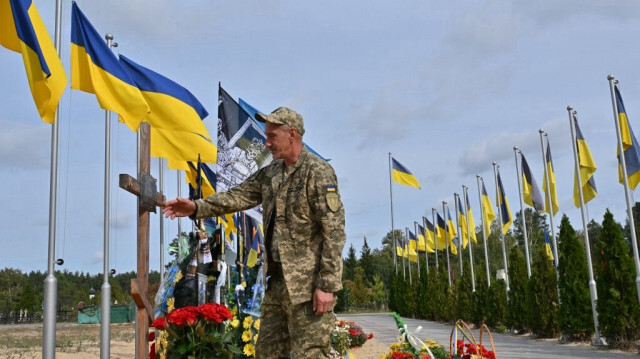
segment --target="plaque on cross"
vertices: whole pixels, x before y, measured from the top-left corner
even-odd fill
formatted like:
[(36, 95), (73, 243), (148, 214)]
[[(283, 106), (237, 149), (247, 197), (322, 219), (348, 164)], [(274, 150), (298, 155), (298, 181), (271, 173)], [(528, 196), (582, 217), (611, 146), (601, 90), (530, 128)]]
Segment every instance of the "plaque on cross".
[(147, 358), (149, 349), (148, 336), (149, 324), (153, 319), (152, 308), (148, 298), (149, 252), (149, 212), (156, 212), (156, 206), (164, 206), (165, 198), (161, 192), (157, 192), (155, 179), (149, 174), (150, 170), (150, 127), (148, 123), (142, 122), (138, 131), (140, 139), (139, 173), (137, 179), (127, 174), (120, 174), (119, 181), (119, 186), (140, 198), (138, 210), (137, 255), (137, 278), (131, 279), (131, 293), (137, 307), (136, 323), (137, 327), (136, 334), (136, 358)]

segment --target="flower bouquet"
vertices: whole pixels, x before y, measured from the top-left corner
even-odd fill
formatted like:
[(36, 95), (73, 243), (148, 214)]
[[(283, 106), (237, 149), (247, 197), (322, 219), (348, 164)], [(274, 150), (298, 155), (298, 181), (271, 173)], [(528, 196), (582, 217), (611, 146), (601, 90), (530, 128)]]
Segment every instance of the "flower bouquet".
[(360, 347), (368, 340), (373, 338), (373, 333), (365, 333), (361, 327), (352, 321), (336, 320), (335, 323), (331, 338), (333, 348), (339, 353), (344, 356), (349, 348)]
[(151, 326), (157, 329), (159, 333), (151, 347), (150, 358), (160, 358), (164, 359), (183, 358), (215, 359), (229, 358), (241, 353), (240, 349), (233, 345), (233, 339), (231, 334), (225, 331), (225, 321), (231, 319), (232, 315), (227, 307), (214, 303), (209, 303), (197, 306), (189, 306), (173, 310), (165, 316), (154, 320)]

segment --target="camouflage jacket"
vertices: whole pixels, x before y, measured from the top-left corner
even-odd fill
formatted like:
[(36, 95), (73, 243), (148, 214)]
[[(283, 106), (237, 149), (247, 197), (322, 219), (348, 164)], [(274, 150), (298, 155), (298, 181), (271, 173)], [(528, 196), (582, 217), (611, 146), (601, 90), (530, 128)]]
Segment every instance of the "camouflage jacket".
[(337, 186), (337, 179), (333, 168), (325, 161), (310, 153), (304, 147), (296, 163), (291, 169), (283, 182), (284, 160), (277, 160), (253, 174), (242, 183), (226, 192), (218, 193), (197, 201), (196, 219), (222, 215), (252, 208), (260, 204), (263, 206), (263, 222), (266, 226), (275, 217), (272, 242), (272, 257), (281, 262), (284, 278), (292, 304), (298, 304), (311, 300), (315, 287), (327, 292), (335, 292), (341, 289), (342, 263), (342, 253), (346, 238), (345, 229), (345, 214)]

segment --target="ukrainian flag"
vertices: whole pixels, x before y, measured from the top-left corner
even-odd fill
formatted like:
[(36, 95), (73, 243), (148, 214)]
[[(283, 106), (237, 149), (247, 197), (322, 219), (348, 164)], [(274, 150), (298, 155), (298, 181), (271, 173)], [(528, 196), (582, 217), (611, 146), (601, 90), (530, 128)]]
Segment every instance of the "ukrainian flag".
[(477, 243), (477, 239), (475, 230), (476, 226), (471, 207), (469, 202), (468, 195), (467, 195), (465, 199), (466, 201), (467, 217), (469, 224), (470, 233), (470, 237), (473, 242), (473, 243)]
[[(426, 232), (424, 227), (418, 224), (417, 229), (418, 227), (418, 250), (421, 251), (427, 251), (427, 253), (431, 253), (435, 252), (432, 246), (430, 246), (428, 237), (431, 233)], [(430, 241), (433, 241), (432, 237)]]
[(35, 6), (31, 0), (5, 0), (0, 2), (0, 44), (8, 49), (22, 54), (31, 93), (42, 120), (50, 124), (55, 123), (55, 115), (59, 101), (67, 84), (67, 78), (62, 64), (46, 28)]
[(249, 268), (253, 268), (257, 262), (258, 256), (260, 252), (259, 247), (260, 243), (263, 242), (262, 235), (260, 230), (256, 230), (255, 233), (253, 241), (246, 260), (246, 264)]
[[(556, 183), (550, 148), (550, 144), (547, 140), (546, 156), (546, 163), (547, 173), (549, 180), (550, 184), (549, 189), (550, 187), (551, 196), (550, 194), (551, 200), (553, 213), (550, 215), (555, 215), (558, 211), (559, 207), (558, 202), (556, 188)], [(543, 180), (543, 190), (545, 194), (545, 201), (544, 212), (550, 213), (548, 200), (547, 189), (546, 176)]]
[(141, 92), (151, 111), (145, 119), (151, 126), (151, 152), (152, 156), (188, 161), (198, 161), (198, 154), (203, 162), (215, 163), (217, 158), (216, 146), (212, 142), (208, 131), (204, 125), (203, 119), (208, 116), (208, 112), (195, 96), (185, 88), (171, 80), (151, 70), (136, 63), (120, 54), (120, 64), (129, 74)]
[(462, 205), (462, 203), (459, 196), (458, 197), (458, 219), (461, 230), (461, 234), (463, 246), (464, 249), (468, 245), (469, 235), (467, 228), (467, 222), (466, 218), (465, 209)]
[(551, 245), (550, 239), (547, 232), (546, 228), (544, 228), (545, 242), (545, 247), (546, 253), (548, 260), (554, 260), (554, 256), (553, 251)]
[[(236, 238), (237, 240), (237, 232), (238, 232), (236, 224), (236, 218), (235, 214), (226, 214), (220, 217), (221, 221), (220, 222), (223, 228), (226, 240), (230, 246)], [(234, 251), (236, 249), (231, 249)]]
[(122, 121), (133, 131), (137, 131), (141, 121), (145, 119), (149, 111), (149, 107), (135, 83), (113, 54), (103, 39), (80, 10), (74, 1), (72, 7), (71, 54), (71, 88), (95, 94), (97, 98), (101, 108), (118, 113)]
[(408, 251), (409, 257), (412, 262), (417, 263), (418, 258), (416, 250), (417, 246), (417, 240), (415, 234), (414, 234), (410, 231), (409, 230)]
[(508, 201), (504, 190), (499, 172), (497, 173), (498, 185), (498, 194), (499, 196), (497, 200), (500, 211), (503, 229), (503, 235), (507, 233), (509, 228), (511, 225), (513, 220)]
[(489, 236), (491, 232), (491, 224), (495, 218), (495, 214), (492, 207), (492, 203), (489, 197), (483, 180), (482, 187), (482, 191), (481, 195), (482, 203), (482, 216), (483, 222), (482, 226), (486, 236)]
[(396, 239), (396, 252), (397, 256), (401, 256), (400, 257), (404, 256), (402, 243), (401, 243), (400, 239)]
[(544, 203), (536, 181), (532, 174), (532, 173), (524, 155), (522, 153), (521, 156), (522, 181), (524, 202), (539, 211), (542, 211), (544, 208)]
[[(201, 169), (202, 185), (201, 187), (203, 199), (215, 193), (216, 174), (205, 164), (201, 162)], [(186, 182), (191, 186), (190, 190), (197, 188), (198, 182), (198, 178), (197, 165), (192, 162), (187, 162), (188, 168), (185, 172), (186, 176), (185, 175)]]
[[(636, 138), (628, 121), (625, 108), (620, 94), (617, 85), (614, 87), (617, 106), (620, 129), (622, 140), (629, 186), (633, 191), (640, 181), (640, 146)], [(619, 179), (620, 183), (623, 183), (623, 176), (621, 166), (619, 163)]]
[(577, 119), (574, 115), (573, 117), (576, 133), (576, 142), (581, 183), (579, 187), (578, 184), (577, 174), (574, 178), (574, 203), (578, 208), (580, 207), (579, 188), (582, 188), (583, 199), (585, 204), (597, 196), (597, 191), (594, 177), (593, 176), (597, 168), (585, 139), (579, 127)]
[(451, 216), (449, 208), (447, 206), (447, 229), (449, 244), (451, 251), (452, 254), (457, 255), (457, 246), (454, 242), (454, 238), (456, 238), (457, 234), (457, 232)]
[(433, 225), (427, 218), (423, 217), (423, 219), (425, 222), (426, 226), (425, 233), (426, 243), (428, 250), (429, 254), (435, 252), (434, 247), (435, 249), (435, 241), (436, 231)]
[(392, 162), (392, 179), (398, 183), (418, 188), (421, 188), (419, 183), (415, 176), (407, 169), (401, 164), (393, 158), (391, 158)]
[(445, 250), (446, 246), (447, 246), (446, 241), (445, 235), (446, 231), (446, 225), (444, 219), (443, 219), (436, 210), (437, 220), (436, 234), (437, 242), (437, 249), (440, 250)]

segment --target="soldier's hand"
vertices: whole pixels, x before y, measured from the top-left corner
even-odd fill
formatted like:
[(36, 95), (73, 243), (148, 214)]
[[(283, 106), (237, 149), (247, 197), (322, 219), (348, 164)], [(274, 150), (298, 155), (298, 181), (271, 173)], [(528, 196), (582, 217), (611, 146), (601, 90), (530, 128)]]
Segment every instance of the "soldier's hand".
[(318, 316), (328, 312), (332, 309), (335, 299), (333, 293), (329, 292), (325, 292), (317, 288), (316, 289), (313, 296), (313, 309), (316, 316)]
[(176, 198), (178, 199), (167, 201), (162, 210), (166, 218), (176, 219), (174, 217), (183, 217), (192, 215), (196, 210), (196, 206), (194, 202), (188, 199), (182, 198)]

